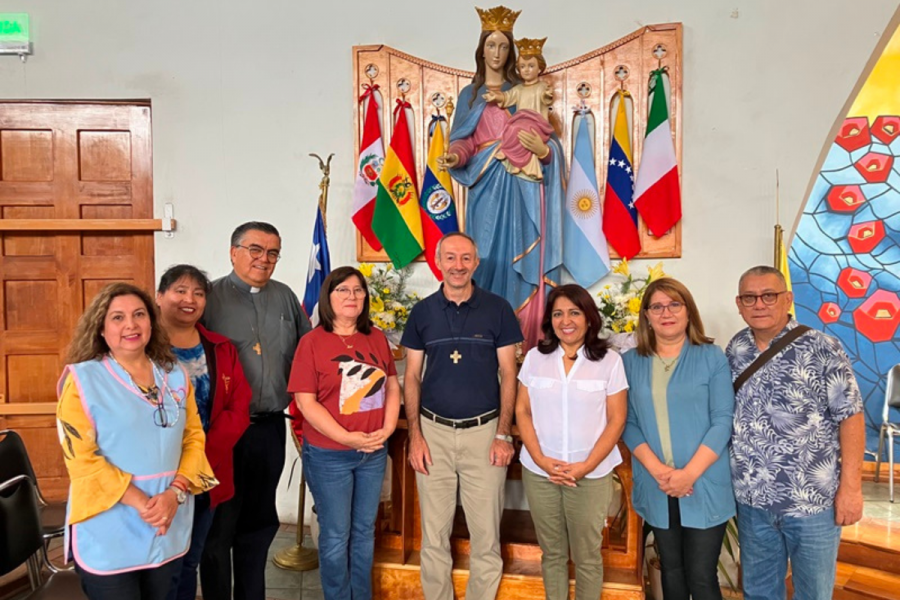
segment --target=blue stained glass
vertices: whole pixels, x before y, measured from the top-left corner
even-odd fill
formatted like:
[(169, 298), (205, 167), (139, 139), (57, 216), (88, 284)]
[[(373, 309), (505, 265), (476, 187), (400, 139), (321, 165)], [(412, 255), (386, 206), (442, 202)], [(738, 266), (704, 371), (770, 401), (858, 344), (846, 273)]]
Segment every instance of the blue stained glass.
[[(873, 137), (871, 144), (849, 153), (835, 144), (831, 147), (802, 214), (789, 251), (789, 261), (794, 289), (797, 317), (800, 322), (823, 330), (839, 339), (853, 362), (865, 404), (867, 425), (867, 448), (874, 450), (877, 446), (877, 430), (880, 425), (885, 374), (891, 366), (900, 362), (900, 333), (895, 332), (891, 341), (874, 343), (855, 327), (854, 314), (871, 294), (880, 289), (900, 294), (900, 136), (888, 147)], [(880, 220), (885, 224), (885, 238), (870, 253), (858, 254), (853, 253), (847, 237), (853, 224)], [(886, 183), (867, 183), (853, 164), (872, 151), (895, 156), (895, 163)], [(859, 185), (867, 201), (854, 212), (834, 212), (827, 201), (828, 193), (836, 185)], [(872, 277), (863, 298), (850, 298), (837, 284), (841, 271), (850, 266)], [(842, 311), (837, 321), (825, 325), (818, 315), (824, 302), (835, 302)]]

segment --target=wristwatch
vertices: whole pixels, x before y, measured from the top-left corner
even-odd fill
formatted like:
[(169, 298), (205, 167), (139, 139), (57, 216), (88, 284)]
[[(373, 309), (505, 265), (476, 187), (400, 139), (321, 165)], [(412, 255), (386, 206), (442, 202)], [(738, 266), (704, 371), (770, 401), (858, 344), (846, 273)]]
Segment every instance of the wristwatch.
[(188, 496), (186, 491), (172, 484), (169, 488), (175, 492), (178, 505), (183, 505), (186, 501)]
[(513, 437), (510, 435), (506, 435), (498, 434), (494, 436), (496, 440), (504, 441), (508, 443), (513, 443)]

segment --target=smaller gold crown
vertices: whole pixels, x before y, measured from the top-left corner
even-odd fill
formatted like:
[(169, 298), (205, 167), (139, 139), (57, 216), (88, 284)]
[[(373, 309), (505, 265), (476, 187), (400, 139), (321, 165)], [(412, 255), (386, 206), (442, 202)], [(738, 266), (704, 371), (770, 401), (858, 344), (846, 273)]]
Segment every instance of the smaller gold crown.
[(522, 38), (515, 40), (515, 44), (521, 57), (535, 56), (542, 55), (542, 50), (547, 38), (538, 39)]
[(487, 10), (476, 7), (477, 11), (482, 23), (482, 31), (491, 31), (512, 32), (515, 22), (522, 11), (514, 11), (503, 6), (498, 6)]

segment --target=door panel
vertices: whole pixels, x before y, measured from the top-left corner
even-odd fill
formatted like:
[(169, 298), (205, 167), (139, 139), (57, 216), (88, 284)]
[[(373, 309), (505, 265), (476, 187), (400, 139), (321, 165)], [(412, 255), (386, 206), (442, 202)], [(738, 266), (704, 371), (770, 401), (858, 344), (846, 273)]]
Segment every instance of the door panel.
[[(0, 221), (33, 220), (28, 231), (0, 231), (0, 427), (13, 427), (23, 436), (42, 487), (49, 496), (64, 497), (68, 486), (55, 426), (55, 389), (75, 324), (92, 297), (108, 282), (125, 280), (152, 291), (153, 287), (153, 232), (116, 229), (80, 230), (79, 221), (87, 219), (115, 219), (120, 225), (132, 219), (152, 219), (152, 161), (149, 105), (140, 103), (56, 103), (0, 102)], [(42, 230), (40, 220), (62, 220), (68, 231), (59, 227)]]

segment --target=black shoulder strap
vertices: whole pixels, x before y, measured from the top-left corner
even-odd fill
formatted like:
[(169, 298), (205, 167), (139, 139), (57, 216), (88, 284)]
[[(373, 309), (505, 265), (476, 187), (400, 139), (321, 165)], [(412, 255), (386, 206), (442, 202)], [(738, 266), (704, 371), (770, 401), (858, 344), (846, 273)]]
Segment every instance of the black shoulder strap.
[(746, 381), (778, 353), (784, 349), (803, 334), (812, 328), (804, 325), (798, 325), (773, 344), (764, 352), (740, 374), (733, 384), (734, 391), (736, 394)]

